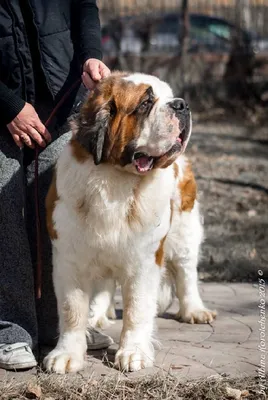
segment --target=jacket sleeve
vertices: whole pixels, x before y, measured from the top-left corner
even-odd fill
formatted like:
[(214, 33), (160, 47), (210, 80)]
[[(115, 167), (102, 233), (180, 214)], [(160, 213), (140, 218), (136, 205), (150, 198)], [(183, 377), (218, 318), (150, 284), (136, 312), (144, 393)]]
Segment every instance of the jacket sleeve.
[(13, 91), (7, 87), (4, 83), (0, 81), (0, 111), (1, 109), (0, 118), (0, 124), (2, 125), (6, 125), (12, 121), (18, 114), (21, 111), (25, 104), (25, 101), (16, 95), (15, 95)]
[(77, 13), (78, 19), (76, 28), (78, 29), (78, 37), (77, 35), (79, 54), (79, 58), (82, 66), (88, 58), (95, 58), (100, 60), (102, 59), (101, 44), (101, 32), (99, 16), (99, 11), (95, 0), (76, 0), (76, 7), (78, 7)]

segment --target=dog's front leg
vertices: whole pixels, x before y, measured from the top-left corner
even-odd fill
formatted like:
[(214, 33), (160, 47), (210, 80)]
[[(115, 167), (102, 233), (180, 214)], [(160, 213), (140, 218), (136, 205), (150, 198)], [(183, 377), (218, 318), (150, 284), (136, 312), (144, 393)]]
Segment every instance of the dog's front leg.
[(122, 282), (123, 303), (124, 307), (123, 314), (123, 328), (120, 340), (120, 346), (115, 358), (115, 366), (120, 369), (126, 371), (136, 371), (153, 365), (154, 357), (154, 350), (152, 342), (152, 337), (154, 324), (154, 320), (157, 310), (157, 294), (159, 286), (161, 272), (159, 267), (153, 261), (152, 264), (143, 266), (131, 276)]
[(68, 372), (76, 372), (80, 370), (84, 367), (85, 356), (87, 347), (86, 342), (86, 330), (89, 305), (89, 293), (90, 291), (89, 284), (84, 276), (79, 276), (77, 265), (70, 263), (63, 259), (65, 255), (57, 256), (54, 255), (54, 264), (53, 277), (58, 309), (60, 334), (56, 348), (49, 353), (44, 360), (44, 365), (48, 371), (62, 374)]

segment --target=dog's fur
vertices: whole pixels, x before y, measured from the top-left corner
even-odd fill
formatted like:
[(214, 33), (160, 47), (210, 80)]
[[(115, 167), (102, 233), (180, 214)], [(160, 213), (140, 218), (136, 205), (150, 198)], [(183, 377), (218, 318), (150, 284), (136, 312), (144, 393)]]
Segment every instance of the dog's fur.
[(93, 311), (93, 316), (90, 321), (94, 324), (106, 314), (113, 296), (115, 279), (122, 287), (124, 310), (120, 346), (115, 359), (116, 367), (129, 371), (134, 371), (153, 365), (154, 355), (152, 340), (154, 321), (157, 310), (164, 311), (170, 303), (173, 284), (180, 303), (179, 317), (186, 322), (206, 323), (213, 320), (216, 314), (205, 308), (199, 294), (197, 284), (197, 268), (199, 249), (203, 234), (196, 194), (196, 185), (189, 161), (182, 155), (189, 139), (191, 131), (191, 116), (187, 104), (180, 99), (174, 99), (171, 87), (155, 77), (141, 74), (128, 75), (116, 73), (100, 82), (90, 94), (80, 113), (77, 126), (73, 128), (73, 137), (60, 156), (56, 168), (56, 176), (52, 183), (46, 200), (47, 212), (47, 224), (53, 245), (54, 283), (57, 299), (60, 324), (60, 335), (57, 346), (45, 359), (45, 365), (48, 370), (62, 373), (83, 369), (86, 347), (86, 330), (88, 322), (89, 302)]

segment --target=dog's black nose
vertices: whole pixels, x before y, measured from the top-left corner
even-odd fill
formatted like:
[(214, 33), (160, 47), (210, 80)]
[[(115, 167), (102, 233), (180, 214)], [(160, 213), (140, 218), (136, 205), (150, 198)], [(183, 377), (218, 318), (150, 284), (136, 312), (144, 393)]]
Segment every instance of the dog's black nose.
[(169, 103), (170, 107), (176, 111), (182, 112), (186, 110), (189, 110), (189, 106), (188, 105), (182, 98), (177, 98), (175, 99)]

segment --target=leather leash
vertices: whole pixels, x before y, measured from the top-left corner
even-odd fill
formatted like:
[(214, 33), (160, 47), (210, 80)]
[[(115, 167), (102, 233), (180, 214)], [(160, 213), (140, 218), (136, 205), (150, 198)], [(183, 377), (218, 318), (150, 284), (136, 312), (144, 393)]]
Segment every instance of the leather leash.
[[(35, 173), (34, 171), (35, 177), (35, 203), (36, 225), (36, 236), (37, 254), (36, 275), (35, 280), (36, 294), (36, 298), (39, 299), (41, 298), (42, 290), (42, 245), (41, 222), (40, 215), (39, 190), (39, 180), (38, 171), (39, 173), (38, 159), (40, 151), (40, 147), (36, 144), (35, 149)], [(68, 90), (56, 105), (49, 116), (44, 125), (48, 127), (52, 119), (55, 115), (58, 110), (77, 86), (81, 84), (81, 80), (80, 78), (72, 84)]]

